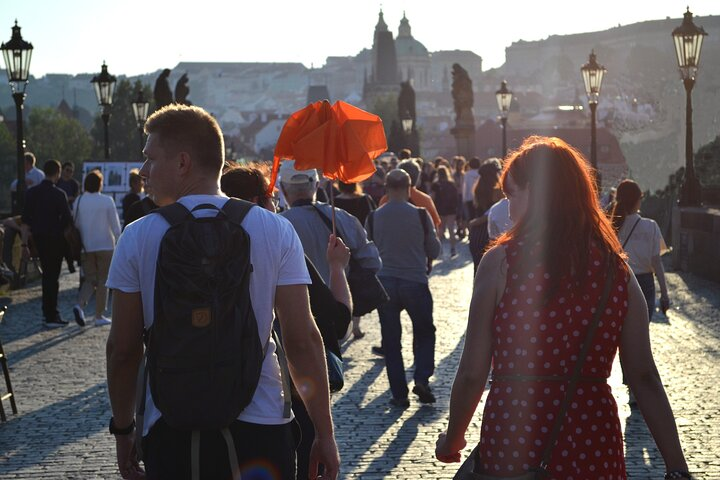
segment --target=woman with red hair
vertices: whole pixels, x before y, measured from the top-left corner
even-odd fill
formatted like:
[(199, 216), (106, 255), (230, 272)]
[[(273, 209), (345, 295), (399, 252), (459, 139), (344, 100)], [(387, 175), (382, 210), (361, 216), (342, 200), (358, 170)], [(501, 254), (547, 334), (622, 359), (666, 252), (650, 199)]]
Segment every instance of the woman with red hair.
[(554, 479), (585, 478), (626, 479), (622, 433), (615, 399), (607, 382), (618, 347), (627, 379), (665, 461), (670, 478), (690, 478), (671, 409), (652, 357), (645, 300), (636, 280), (624, 261), (624, 255), (612, 226), (600, 208), (589, 165), (578, 151), (558, 138), (530, 137), (509, 157), (501, 179), (514, 227), (496, 240), (481, 261), (475, 281), (463, 354), (452, 390), (448, 430), (437, 440), (436, 457), (443, 462), (459, 462), (466, 443), (464, 436), (484, 390), (492, 366), (492, 383), (483, 414), (480, 442), (460, 470), (503, 478), (542, 470)]

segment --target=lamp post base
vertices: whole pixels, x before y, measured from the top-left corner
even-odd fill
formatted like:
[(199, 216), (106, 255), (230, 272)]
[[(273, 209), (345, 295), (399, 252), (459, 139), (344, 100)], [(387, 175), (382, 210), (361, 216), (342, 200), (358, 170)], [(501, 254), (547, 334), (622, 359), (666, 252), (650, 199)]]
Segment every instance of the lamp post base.
[(702, 203), (702, 187), (696, 176), (689, 176), (685, 178), (681, 187), (678, 205), (682, 207), (699, 207)]

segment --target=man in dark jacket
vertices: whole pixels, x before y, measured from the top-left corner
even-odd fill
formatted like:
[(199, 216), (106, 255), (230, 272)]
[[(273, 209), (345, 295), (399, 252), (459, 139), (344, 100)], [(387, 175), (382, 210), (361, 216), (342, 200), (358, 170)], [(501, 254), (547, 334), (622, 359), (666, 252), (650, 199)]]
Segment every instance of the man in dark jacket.
[(43, 273), (42, 278), (42, 307), (45, 327), (52, 328), (65, 326), (68, 322), (64, 321), (57, 310), (57, 302), (59, 286), (59, 278), (65, 247), (63, 231), (72, 220), (66, 193), (55, 186), (60, 177), (61, 166), (59, 162), (52, 160), (45, 163), (44, 168), (45, 179), (37, 186), (27, 191), (24, 209), (22, 215), (23, 226), (22, 237), (22, 251), (25, 258), (30, 255), (27, 243), (31, 232), (39, 255)]

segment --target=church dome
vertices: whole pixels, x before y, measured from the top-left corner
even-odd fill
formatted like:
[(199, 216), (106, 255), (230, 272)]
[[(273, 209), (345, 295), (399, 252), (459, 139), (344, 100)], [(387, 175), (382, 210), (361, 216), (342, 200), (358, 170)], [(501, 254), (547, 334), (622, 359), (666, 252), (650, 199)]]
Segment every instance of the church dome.
[(425, 46), (420, 42), (412, 37), (410, 23), (403, 11), (403, 18), (401, 19), (398, 31), (398, 35), (395, 41), (396, 50), (398, 58), (407, 57), (420, 57), (429, 58), (429, 53)]

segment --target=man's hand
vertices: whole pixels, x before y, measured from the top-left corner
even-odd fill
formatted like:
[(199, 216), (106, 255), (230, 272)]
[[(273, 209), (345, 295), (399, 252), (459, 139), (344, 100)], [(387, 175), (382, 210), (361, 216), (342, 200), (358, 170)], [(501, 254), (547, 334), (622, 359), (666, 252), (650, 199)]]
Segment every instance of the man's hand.
[[(328, 480), (335, 480), (339, 472), (340, 457), (334, 437), (324, 438), (320, 438), (316, 437), (311, 448), (309, 463), (309, 478), (312, 480), (319, 479)], [(319, 465), (322, 465), (324, 469), (322, 475), (318, 475), (319, 469)]]
[(348, 265), (350, 258), (350, 250), (344, 243), (342, 239), (332, 234), (330, 234), (326, 255), (329, 265), (338, 265), (343, 269)]
[(139, 465), (135, 445), (135, 431), (130, 434), (124, 435), (116, 435), (116, 447), (118, 467), (122, 478), (128, 480), (145, 479), (145, 472)]

